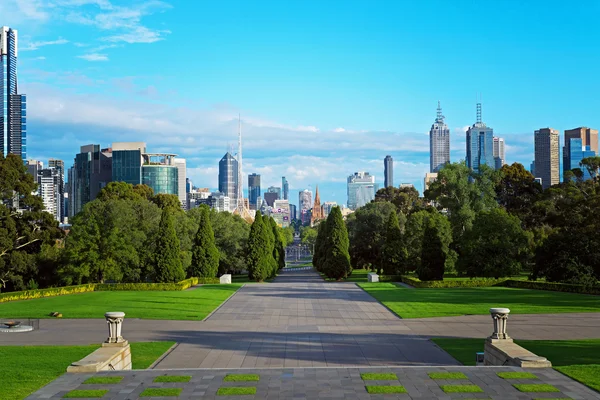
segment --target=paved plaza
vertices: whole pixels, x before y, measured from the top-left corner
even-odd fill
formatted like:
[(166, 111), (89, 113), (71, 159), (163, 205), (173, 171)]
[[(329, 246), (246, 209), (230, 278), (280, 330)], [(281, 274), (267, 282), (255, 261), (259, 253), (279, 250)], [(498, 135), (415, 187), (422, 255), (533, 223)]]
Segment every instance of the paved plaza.
[[(533, 395), (517, 391), (509, 381), (499, 378), (496, 372), (515, 368), (460, 367), (457, 361), (430, 341), (429, 337), (487, 337), (491, 333), (492, 322), (489, 316), (469, 316), (402, 320), (352, 282), (325, 282), (313, 270), (294, 269), (284, 271), (271, 284), (246, 284), (204, 321), (160, 321), (125, 319), (123, 334), (130, 342), (166, 340), (178, 343), (149, 370), (111, 373), (125, 377), (121, 383), (110, 386), (105, 398), (134, 399), (147, 387), (182, 388), (181, 398), (214, 398), (219, 387), (231, 385), (222, 381), (225, 374), (239, 372), (260, 374), (260, 382), (243, 382), (232, 386), (254, 385), (257, 389), (256, 395), (242, 398), (271, 399), (315, 399), (420, 398), (443, 399), (466, 398), (518, 399), (549, 398), (600, 399), (597, 393), (551, 369), (537, 370), (538, 383), (549, 383), (560, 389), (560, 393), (540, 393)], [(557, 314), (553, 315), (510, 315), (509, 331), (510, 336), (521, 339), (573, 339), (597, 337), (600, 330), (600, 314)], [(27, 334), (4, 336), (8, 344), (86, 344), (103, 342), (106, 335), (106, 322), (102, 319), (88, 320), (40, 320), (40, 329)], [(395, 372), (399, 378), (391, 384), (404, 386), (408, 393), (395, 395), (370, 395), (365, 389), (360, 373), (371, 371)], [(60, 398), (70, 389), (97, 389), (96, 385), (81, 385), (90, 375), (66, 374), (30, 397), (31, 399)], [(468, 376), (469, 382), (442, 382), (431, 380), (426, 373), (444, 370), (461, 371)], [(470, 382), (482, 388), (483, 393), (447, 394), (440, 389), (440, 384), (462, 384)], [(153, 378), (162, 374), (192, 375), (188, 383), (152, 383)]]

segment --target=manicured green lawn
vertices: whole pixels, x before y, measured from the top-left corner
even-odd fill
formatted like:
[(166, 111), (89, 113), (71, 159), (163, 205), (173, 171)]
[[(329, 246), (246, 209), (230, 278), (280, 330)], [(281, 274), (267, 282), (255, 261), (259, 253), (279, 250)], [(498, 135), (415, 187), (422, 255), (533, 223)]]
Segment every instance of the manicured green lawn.
[(518, 390), (522, 392), (560, 392), (560, 390), (551, 385), (547, 384), (514, 384), (513, 386)]
[(109, 391), (106, 389), (102, 389), (100, 390), (73, 390), (65, 394), (63, 398), (101, 398)]
[(191, 376), (171, 376), (165, 375), (163, 376), (159, 376), (154, 379), (153, 382), (158, 383), (171, 383), (188, 382), (191, 380)]
[[(351, 282), (362, 282), (366, 283), (367, 281), (367, 274), (372, 271), (361, 269), (356, 269), (352, 271), (352, 275), (342, 281)], [(331, 279), (327, 278), (326, 277), (325, 275), (321, 273), (321, 276), (326, 280), (331, 281), (335, 281), (335, 279)]]
[(402, 393), (407, 393), (406, 389), (402, 386), (398, 385), (379, 385), (375, 386), (365, 386), (366, 389), (369, 394), (381, 394)]
[[(538, 355), (545, 357), (552, 362), (554, 368), (566, 375), (600, 392), (600, 363), (598, 354), (600, 354), (600, 339), (588, 339), (586, 340), (536, 341), (526, 340), (515, 340), (516, 343)], [(484, 339), (464, 339), (434, 338), (433, 341), (460, 362), (464, 365), (475, 365), (475, 353), (483, 351)]]
[(438, 380), (464, 380), (469, 378), (463, 373), (459, 372), (431, 372), (433, 373), (428, 373), (428, 375), (431, 379)]
[(360, 377), (364, 380), (396, 380), (398, 379), (396, 374), (394, 373), (362, 373)]
[(140, 397), (178, 397), (183, 390), (182, 388), (146, 388), (140, 395)]
[(124, 311), (127, 318), (157, 319), (172, 320), (200, 320), (204, 318), (217, 307), (242, 285), (236, 284), (229, 285), (205, 285), (195, 289), (180, 291), (112, 291), (84, 293), (11, 302), (0, 303), (0, 318), (50, 318), (48, 314), (55, 311), (63, 314), (63, 318), (103, 318), (106, 311)]
[(228, 396), (249, 395), (255, 395), (257, 390), (256, 387), (222, 387), (217, 390), (217, 395), (222, 396)]
[[(0, 381), (2, 390), (0, 390), (0, 400), (15, 400), (22, 399), (63, 374), (71, 363), (81, 359), (100, 347), (99, 345), (88, 345), (86, 346), (0, 346)], [(132, 362), (134, 368), (146, 368), (169, 348), (174, 342), (149, 342), (147, 343), (132, 343)], [(92, 379), (107, 379), (111, 377), (95, 377)]]
[(510, 308), (512, 314), (566, 313), (571, 312), (600, 312), (600, 296), (584, 295), (580, 294), (507, 288), (501, 287), (424, 289), (408, 289), (400, 287), (392, 283), (359, 283), (358, 285), (402, 318), (420, 318), (467, 315), (484, 315), (489, 314), (489, 308), (500, 306)]
[(92, 377), (83, 382), (83, 384), (117, 384), (121, 382), (124, 378), (123, 376), (100, 376), (96, 377)]
[(483, 392), (483, 389), (476, 385), (441, 385), (440, 388), (446, 393), (479, 393)]
[(537, 376), (531, 373), (527, 372), (500, 372), (496, 374), (501, 378), (506, 379), (538, 379)]
[(226, 382), (240, 382), (255, 381), (259, 381), (261, 377), (257, 374), (228, 374), (224, 377), (223, 381)]

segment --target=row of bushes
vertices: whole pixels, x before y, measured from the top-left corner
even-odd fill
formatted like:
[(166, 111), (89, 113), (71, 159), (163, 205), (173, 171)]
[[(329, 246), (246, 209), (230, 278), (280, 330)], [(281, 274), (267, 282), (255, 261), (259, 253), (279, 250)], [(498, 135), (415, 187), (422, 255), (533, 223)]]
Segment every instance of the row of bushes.
[(498, 286), (523, 289), (543, 290), (576, 293), (594, 295), (600, 295), (600, 286), (587, 286), (571, 284), (546, 282), (535, 281), (517, 280), (506, 278), (495, 279), (493, 278), (477, 278), (461, 280), (424, 281), (408, 276), (394, 276), (392, 277), (380, 277), (380, 281), (399, 281), (417, 288), (457, 288), (480, 287), (487, 287)]
[(422, 281), (416, 278), (408, 276), (400, 276), (400, 281), (411, 286), (418, 288), (444, 288), (477, 287), (503, 286), (508, 279), (483, 278), (479, 278), (460, 280), (425, 281)]
[(0, 293), (0, 303), (19, 300), (26, 300), (39, 298), (82, 293), (97, 291), (181, 291), (198, 284), (217, 284), (220, 282), (219, 278), (199, 278), (194, 277), (175, 283), (137, 283), (89, 284), (43, 289), (21, 291), (19, 292)]

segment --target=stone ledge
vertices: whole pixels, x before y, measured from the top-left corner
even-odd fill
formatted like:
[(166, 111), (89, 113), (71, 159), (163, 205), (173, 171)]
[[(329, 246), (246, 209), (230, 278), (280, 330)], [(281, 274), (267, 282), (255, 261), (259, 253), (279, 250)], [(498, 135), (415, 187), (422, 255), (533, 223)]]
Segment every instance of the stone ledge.
[(552, 367), (551, 362), (544, 357), (538, 356), (513, 342), (512, 339), (496, 340), (488, 338), (485, 343), (484, 352), (484, 365), (499, 366), (515, 366), (525, 368), (548, 368)]
[(114, 346), (104, 346), (96, 350), (81, 360), (73, 363), (67, 368), (67, 372), (76, 373), (84, 373), (114, 370), (131, 370), (131, 353), (129, 344)]

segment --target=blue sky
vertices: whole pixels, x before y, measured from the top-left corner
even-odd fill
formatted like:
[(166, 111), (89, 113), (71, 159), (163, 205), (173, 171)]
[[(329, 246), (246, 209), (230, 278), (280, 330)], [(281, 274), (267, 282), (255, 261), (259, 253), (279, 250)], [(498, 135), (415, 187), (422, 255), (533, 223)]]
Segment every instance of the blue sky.
[(28, 157), (36, 159), (63, 158), (69, 166), (80, 145), (98, 143), (107, 148), (112, 141), (146, 141), (150, 151), (173, 151), (188, 160), (188, 174), (196, 186), (216, 188), (218, 161), (230, 144), (236, 144), (238, 112), (242, 114), (244, 135), (244, 173), (261, 173), (264, 187), (281, 184), (282, 174), (289, 179), (293, 201), (297, 203), (297, 190), (319, 185), (322, 199), (346, 203), (346, 176), (364, 169), (383, 181), (383, 159), (387, 153), (395, 159), (394, 184), (412, 182), (420, 191), (428, 163), (428, 131), (434, 119), (439, 99), (451, 131), (452, 161), (464, 159), (464, 129), (475, 121), (476, 94), (483, 96), (483, 120), (506, 142), (507, 162), (518, 161), (528, 166), (533, 157), (533, 130), (548, 126), (562, 130), (582, 126), (600, 127), (600, 91), (597, 17), (600, 7), (597, 1), (566, 2), (424, 1), (231, 1), (1, 0), (0, 23), (19, 30), (19, 88), (28, 95)]

